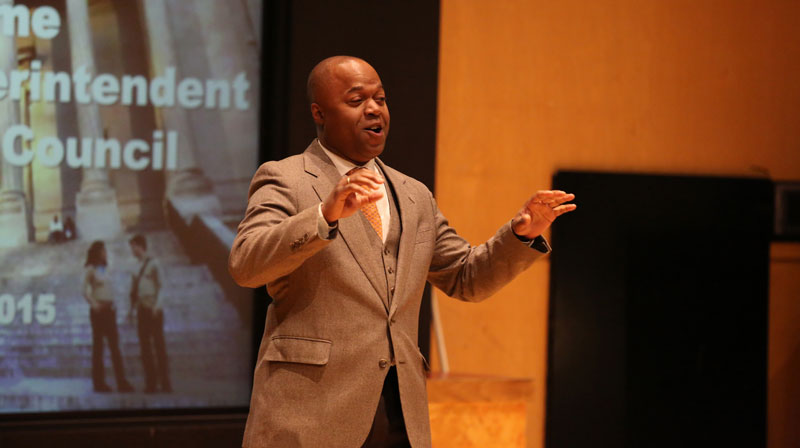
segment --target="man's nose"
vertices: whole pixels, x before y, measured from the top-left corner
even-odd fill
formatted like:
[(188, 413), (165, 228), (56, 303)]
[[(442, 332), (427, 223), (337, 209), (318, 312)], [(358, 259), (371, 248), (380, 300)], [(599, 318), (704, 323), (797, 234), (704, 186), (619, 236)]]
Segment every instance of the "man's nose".
[(380, 106), (374, 99), (371, 98), (367, 100), (365, 107), (365, 114), (368, 115), (377, 115), (379, 114), (381, 109)]

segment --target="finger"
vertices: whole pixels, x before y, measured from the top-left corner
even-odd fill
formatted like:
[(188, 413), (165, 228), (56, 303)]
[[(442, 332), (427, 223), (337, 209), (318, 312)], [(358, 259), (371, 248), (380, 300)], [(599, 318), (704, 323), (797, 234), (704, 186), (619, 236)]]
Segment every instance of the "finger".
[(369, 189), (357, 184), (351, 183), (344, 186), (340, 192), (339, 201), (345, 201), (350, 195), (355, 194), (362, 196), (368, 196), (373, 190)]
[(365, 186), (371, 189), (377, 189), (381, 188), (381, 183), (377, 182), (372, 179), (363, 177), (358, 177), (358, 178), (351, 176), (350, 179), (350, 184), (355, 184)]
[(575, 199), (575, 195), (573, 194), (567, 194), (565, 193), (559, 197), (555, 198), (552, 203), (553, 205), (557, 206), (573, 200)]
[(553, 209), (553, 211), (556, 217), (575, 210), (578, 206), (575, 204), (565, 204), (567, 205), (562, 205), (557, 207)]
[(532, 196), (526, 204), (526, 205), (533, 204), (537, 204), (546, 203), (552, 200), (554, 193), (548, 190), (540, 190)]
[(369, 203), (372, 203), (377, 201), (383, 196), (383, 192), (374, 192), (374, 191), (364, 195), (359, 195), (360, 200), (359, 201), (359, 208)]
[(368, 194), (364, 195), (364, 200), (362, 204), (363, 205), (377, 201), (383, 197), (383, 192), (379, 191), (371, 190)]
[(348, 172), (348, 173), (342, 176), (339, 181), (339, 184), (344, 185), (355, 182), (362, 182), (366, 179), (376, 184), (381, 184), (385, 182), (382, 177), (373, 171), (363, 168), (358, 168)]
[(540, 213), (545, 210), (553, 209), (553, 202), (549, 200), (545, 200), (545, 201), (537, 199), (533, 199), (526, 204), (525, 208), (531, 213), (535, 213), (539, 212)]
[(370, 192), (369, 197), (371, 203), (380, 199), (384, 196), (383, 192), (379, 190), (374, 190)]
[(343, 177), (343, 185), (347, 185), (353, 183), (364, 185), (370, 188), (379, 188), (385, 182), (377, 173), (364, 169), (358, 169)]
[(550, 192), (553, 194), (548, 198), (544, 199), (543, 202), (552, 206), (562, 204), (560, 203), (566, 202), (564, 198), (570, 196), (566, 192), (559, 190), (554, 190)]
[(358, 192), (353, 192), (351, 196), (353, 203), (359, 207), (364, 203), (367, 197), (367, 194), (365, 194)]
[(377, 173), (371, 170), (367, 169), (358, 169), (349, 175), (351, 181), (363, 179), (368, 179), (376, 183), (380, 184), (384, 183), (384, 179)]

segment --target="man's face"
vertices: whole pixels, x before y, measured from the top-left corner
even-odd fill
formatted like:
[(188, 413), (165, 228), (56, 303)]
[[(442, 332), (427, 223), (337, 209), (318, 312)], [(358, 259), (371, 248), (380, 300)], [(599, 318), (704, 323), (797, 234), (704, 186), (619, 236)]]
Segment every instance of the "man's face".
[(348, 60), (332, 67), (331, 76), (324, 80), (317, 94), (316, 100), (312, 107), (312, 114), (316, 123), (321, 130), (319, 135), (323, 145), (347, 159), (360, 164), (380, 155), (383, 151), (388, 134), (390, 117), (384, 90), (377, 72), (366, 62), (358, 60)]

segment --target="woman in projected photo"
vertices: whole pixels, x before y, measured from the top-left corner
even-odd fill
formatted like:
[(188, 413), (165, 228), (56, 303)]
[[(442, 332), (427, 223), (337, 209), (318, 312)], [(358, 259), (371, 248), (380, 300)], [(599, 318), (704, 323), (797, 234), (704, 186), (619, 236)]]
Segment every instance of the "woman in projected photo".
[(85, 265), (86, 271), (83, 284), (83, 294), (90, 306), (90, 318), (92, 330), (92, 378), (94, 390), (98, 392), (110, 392), (111, 388), (106, 384), (105, 379), (103, 356), (103, 338), (107, 339), (116, 380), (118, 392), (130, 392), (134, 389), (125, 377), (123, 361), (119, 347), (119, 341), (111, 278), (107, 270), (107, 253), (103, 241), (94, 241), (89, 248)]

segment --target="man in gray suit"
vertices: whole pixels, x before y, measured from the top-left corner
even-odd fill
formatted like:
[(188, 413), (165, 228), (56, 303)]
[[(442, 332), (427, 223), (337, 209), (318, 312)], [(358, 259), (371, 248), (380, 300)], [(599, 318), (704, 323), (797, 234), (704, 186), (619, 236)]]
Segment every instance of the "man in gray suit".
[(251, 405), (243, 442), (244, 447), (430, 447), (430, 435), (425, 378), (425, 361), (417, 346), (419, 308), (426, 281), (461, 300), (478, 301), (490, 296), (550, 249), (541, 234), (559, 215), (575, 209), (574, 195), (559, 191), (539, 191), (488, 241), (473, 248), (449, 226), (425, 185), (385, 165), (380, 159), (389, 129), (389, 113), (385, 93), (378, 74), (368, 63), (358, 58), (339, 56), (321, 61), (312, 71), (307, 85), (318, 136), (303, 154), (263, 164), (252, 178), (246, 214), (238, 229), (229, 260), (230, 273), (241, 286), (256, 287), (266, 284), (274, 301), (269, 311), (255, 371)]

